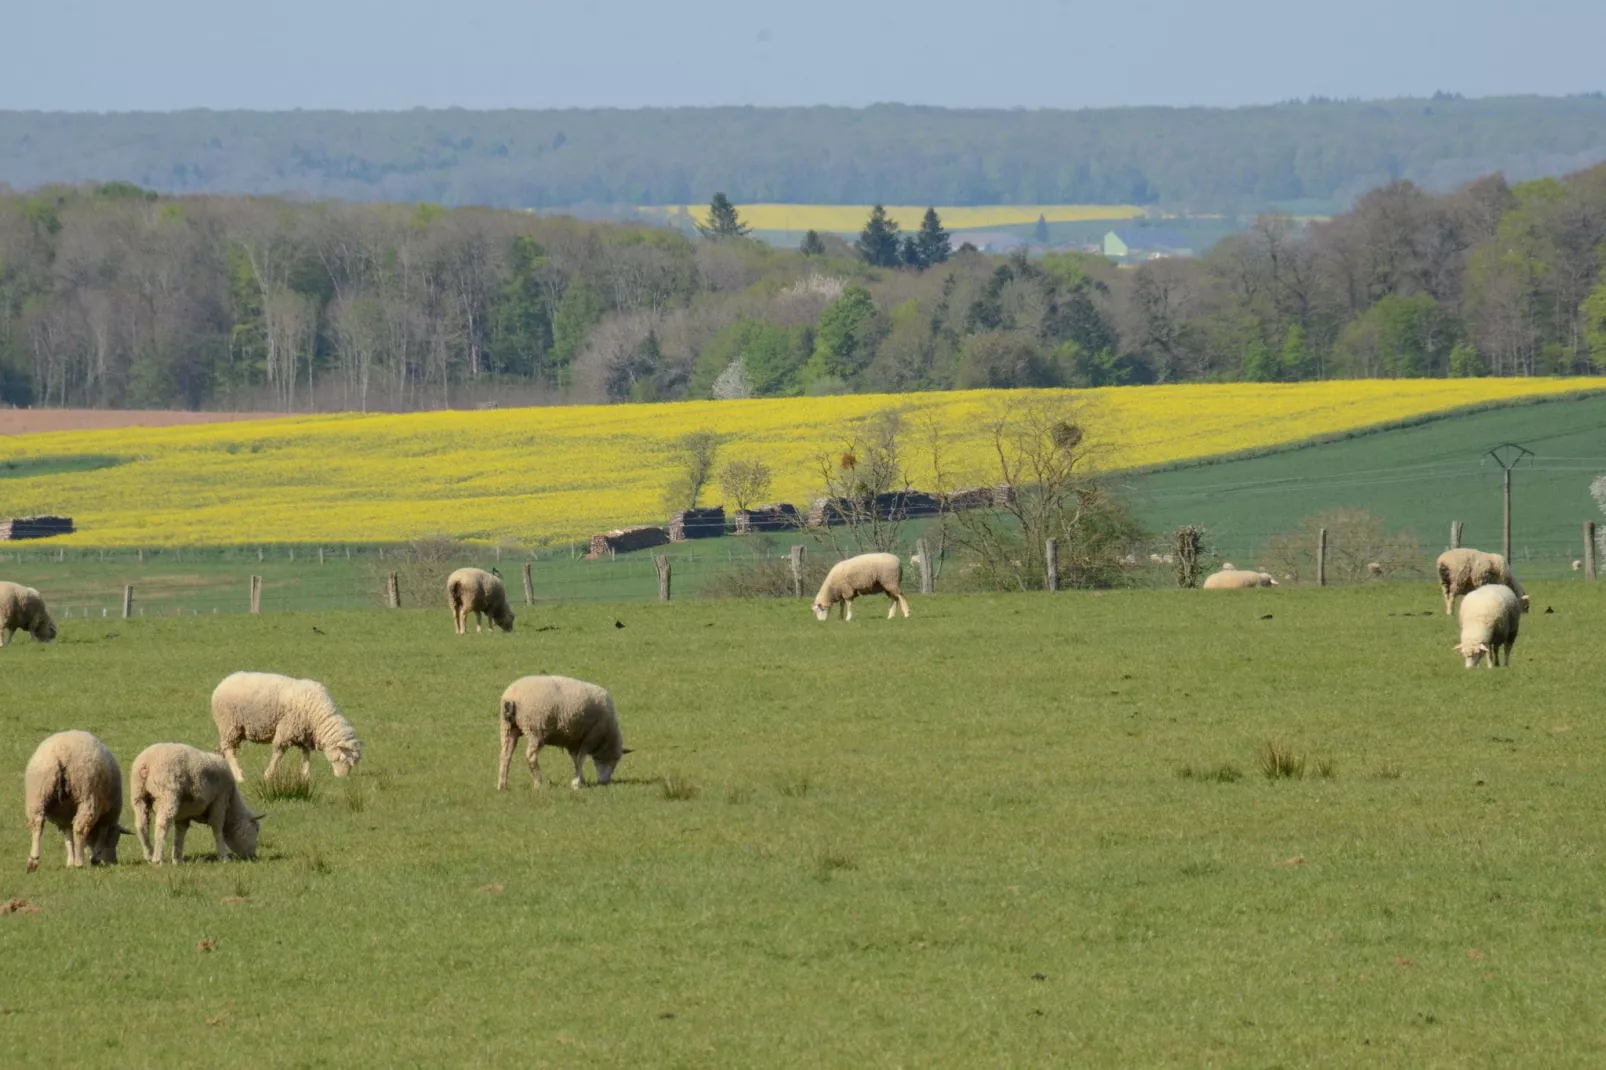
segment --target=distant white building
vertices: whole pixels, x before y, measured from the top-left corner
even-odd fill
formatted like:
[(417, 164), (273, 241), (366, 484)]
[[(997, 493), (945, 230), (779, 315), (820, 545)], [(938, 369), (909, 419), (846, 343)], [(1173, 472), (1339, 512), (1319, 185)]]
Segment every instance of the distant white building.
[(1178, 232), (1167, 228), (1153, 227), (1132, 227), (1109, 231), (1103, 241), (1102, 251), (1105, 256), (1118, 259), (1154, 259), (1172, 256), (1193, 256), (1194, 252), (1188, 243), (1188, 239)]

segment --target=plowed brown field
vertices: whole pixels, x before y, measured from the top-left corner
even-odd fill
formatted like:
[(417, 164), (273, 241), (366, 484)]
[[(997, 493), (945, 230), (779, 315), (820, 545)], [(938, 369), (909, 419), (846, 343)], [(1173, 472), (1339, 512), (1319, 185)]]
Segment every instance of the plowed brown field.
[(112, 429), (132, 426), (155, 427), (261, 419), (283, 414), (261, 413), (168, 411), (152, 410), (72, 410), (0, 408), (0, 435), (64, 431)]

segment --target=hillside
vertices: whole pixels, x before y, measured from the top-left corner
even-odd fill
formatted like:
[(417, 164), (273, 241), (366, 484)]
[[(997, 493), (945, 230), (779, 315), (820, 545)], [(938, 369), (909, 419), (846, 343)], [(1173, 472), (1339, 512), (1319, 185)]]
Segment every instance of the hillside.
[(1499, 169), (1514, 180), (1560, 174), (1606, 159), (1606, 99), (1593, 96), (1313, 102), (1231, 109), (965, 110), (885, 105), (863, 108), (692, 108), (627, 110), (334, 112), (0, 113), (0, 182), (24, 189), (50, 182), (122, 180), (169, 192), (292, 193), (322, 198), (539, 208), (704, 203), (715, 189), (740, 202), (967, 204), (1159, 204), (1199, 211), (1251, 211), (1292, 202), (1341, 208), (1362, 191), (1402, 177), (1441, 190)]
[(1606, 473), (1606, 396), (1479, 412), (1256, 458), (1181, 468), (1133, 480), (1144, 522), (1162, 532), (1187, 523), (1203, 524), (1226, 556), (1245, 566), (1253, 563), (1271, 536), (1295, 529), (1305, 516), (1345, 506), (1376, 512), (1392, 530), (1410, 529), (1435, 553), (1447, 545), (1449, 522), (1463, 520), (1465, 545), (1498, 550), (1501, 538), (1501, 472), (1485, 451), (1506, 441), (1524, 445), (1535, 454), (1516, 469), (1513, 478), (1513, 553), (1518, 562), (1539, 561), (1548, 569), (1580, 555), (1582, 521), (1606, 521), (1587, 491), (1592, 480)]
[[(1596, 379), (1466, 379), (1116, 388), (1068, 392), (963, 391), (902, 397), (864, 396), (428, 413), (398, 416), (321, 416), (238, 423), (12, 436), (5, 440), (8, 466), (0, 469), (0, 512), (72, 514), (80, 531), (64, 541), (77, 546), (180, 546), (401, 540), (434, 534), (528, 545), (567, 541), (618, 526), (665, 521), (661, 496), (676, 474), (670, 446), (683, 433), (713, 428), (725, 439), (718, 460), (758, 459), (775, 472), (768, 498), (802, 504), (820, 492), (822, 458), (853, 450), (861, 419), (892, 407), (904, 414), (904, 463), (916, 488), (934, 488), (926, 426), (939, 426), (952, 487), (999, 482), (987, 427), (999, 408), (1046, 396), (1074, 401), (1103, 467), (1113, 469), (1158, 465), (1283, 444), (1479, 405), (1600, 388)], [(719, 500), (712, 485), (702, 501)]]

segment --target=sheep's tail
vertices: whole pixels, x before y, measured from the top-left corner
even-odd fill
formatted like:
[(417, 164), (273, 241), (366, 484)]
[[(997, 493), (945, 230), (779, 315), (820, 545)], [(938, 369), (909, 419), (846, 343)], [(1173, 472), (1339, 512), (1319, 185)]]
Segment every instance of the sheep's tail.
[(1447, 589), (1451, 586), (1452, 578), (1451, 570), (1448, 563), (1442, 562), (1438, 564), (1438, 570), (1441, 586)]
[(461, 609), (464, 603), (463, 596), (463, 584), (461, 580), (453, 579), (449, 585), (449, 597), (454, 611)]
[(500, 708), (500, 720), (503, 725), (512, 725), (515, 721), (517, 713), (517, 703), (510, 699), (503, 699)]

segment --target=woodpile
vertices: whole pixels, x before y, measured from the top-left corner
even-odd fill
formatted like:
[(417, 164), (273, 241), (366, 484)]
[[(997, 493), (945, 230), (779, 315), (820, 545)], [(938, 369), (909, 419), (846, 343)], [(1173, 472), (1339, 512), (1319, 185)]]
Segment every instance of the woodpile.
[(738, 510), (735, 514), (735, 533), (739, 535), (752, 533), (789, 530), (793, 530), (801, 526), (801, 517), (796, 507), (789, 503), (775, 503), (756, 507), (746, 510)]
[(0, 541), (6, 541), (50, 537), (71, 534), (76, 530), (71, 518), (51, 516), (33, 516), (0, 520)]
[(593, 559), (622, 552), (664, 545), (670, 542), (669, 533), (661, 526), (640, 526), (595, 534), (591, 537), (590, 550), (586, 556)]
[(708, 508), (690, 509), (677, 512), (671, 515), (668, 529), (670, 542), (680, 542), (691, 539), (717, 537), (724, 534), (726, 520), (723, 505)]

